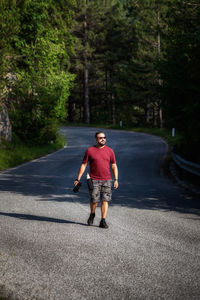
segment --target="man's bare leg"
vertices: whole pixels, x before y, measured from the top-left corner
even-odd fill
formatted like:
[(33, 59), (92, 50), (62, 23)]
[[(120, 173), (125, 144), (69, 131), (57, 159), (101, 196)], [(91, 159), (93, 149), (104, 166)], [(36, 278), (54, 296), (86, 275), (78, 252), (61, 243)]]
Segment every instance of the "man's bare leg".
[(98, 203), (96, 203), (90, 202), (91, 214), (95, 213), (95, 211), (98, 205)]
[(105, 219), (107, 214), (108, 208), (108, 201), (103, 201), (102, 199), (101, 207), (101, 211), (102, 219)]
[(101, 212), (102, 218), (100, 222), (99, 227), (104, 228), (108, 228), (108, 226), (105, 220), (106, 216), (107, 216), (108, 206), (108, 201), (102, 201), (101, 206)]

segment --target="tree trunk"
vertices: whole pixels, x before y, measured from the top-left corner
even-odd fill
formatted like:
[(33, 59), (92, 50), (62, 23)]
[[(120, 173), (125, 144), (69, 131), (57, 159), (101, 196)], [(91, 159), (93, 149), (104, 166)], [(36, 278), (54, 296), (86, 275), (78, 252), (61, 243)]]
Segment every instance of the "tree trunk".
[(158, 103), (156, 102), (154, 103), (153, 112), (153, 121), (154, 127), (157, 127), (158, 125)]
[[(88, 82), (89, 77), (88, 64), (87, 47), (87, 17), (85, 13), (85, 19), (83, 24), (84, 26), (84, 44), (85, 48), (84, 57), (84, 122), (88, 124), (90, 123), (90, 113), (89, 96), (89, 80)], [(87, 4), (87, 0), (86, 1), (86, 6)]]
[(115, 125), (116, 125), (116, 114), (115, 99), (113, 94), (111, 95), (112, 101), (112, 124)]
[(105, 73), (105, 84), (106, 92), (106, 96), (108, 93), (108, 71), (106, 66)]
[(160, 106), (159, 111), (159, 116), (160, 124), (160, 128), (163, 128), (163, 120), (162, 109)]
[[(160, 60), (161, 50), (161, 42), (160, 27), (160, 9), (158, 8), (157, 22), (158, 28), (158, 57)], [(160, 128), (163, 128), (163, 120), (162, 109), (160, 105), (159, 110), (159, 122)], [(158, 81), (159, 86), (161, 86), (162, 83), (160, 78), (159, 78)], [(160, 77), (160, 74), (159, 76)]]
[(73, 122), (74, 120), (75, 112), (74, 108), (74, 104), (71, 95), (68, 100), (68, 116), (67, 118), (69, 122)]
[(146, 105), (146, 122), (149, 126), (150, 120), (150, 105), (149, 100)]
[(116, 112), (115, 97), (113, 91), (113, 81), (112, 77), (113, 73), (113, 64), (112, 67), (110, 71), (110, 89), (111, 105), (111, 112), (112, 124), (115, 125), (116, 123)]
[(158, 40), (157, 46), (158, 48), (158, 56), (160, 59), (161, 49), (161, 43), (160, 28), (160, 9), (158, 8), (157, 20), (158, 30), (158, 38), (157, 36)]
[(84, 72), (84, 122), (88, 124), (90, 123), (90, 115), (89, 98), (89, 92), (88, 75), (88, 66), (87, 57), (85, 57)]
[(3, 139), (7, 141), (11, 141), (12, 137), (12, 133), (11, 124), (9, 119), (8, 112), (6, 105), (4, 105), (0, 107), (0, 142)]

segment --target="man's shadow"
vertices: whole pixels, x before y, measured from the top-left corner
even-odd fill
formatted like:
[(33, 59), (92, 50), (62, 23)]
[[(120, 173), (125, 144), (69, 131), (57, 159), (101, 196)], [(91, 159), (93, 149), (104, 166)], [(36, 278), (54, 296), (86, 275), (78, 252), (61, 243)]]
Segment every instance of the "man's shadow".
[(89, 226), (88, 225), (83, 223), (71, 221), (60, 219), (48, 217), (43, 216), (39, 216), (27, 214), (11, 213), (0, 212), (0, 215), (8, 216), (14, 218), (22, 219), (23, 220), (36, 221), (40, 221), (51, 222), (58, 223), (73, 224), (85, 226)]

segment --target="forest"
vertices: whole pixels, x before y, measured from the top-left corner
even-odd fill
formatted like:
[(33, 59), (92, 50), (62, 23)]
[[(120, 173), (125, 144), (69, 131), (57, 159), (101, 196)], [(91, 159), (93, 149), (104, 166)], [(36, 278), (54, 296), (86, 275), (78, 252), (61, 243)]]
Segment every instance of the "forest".
[(174, 128), (183, 138), (177, 150), (185, 158), (195, 162), (200, 162), (200, 124), (199, 120), (200, 106), (200, 4), (198, 0), (36, 0), (0, 0), (0, 110), (7, 110), (12, 127), (12, 135), (19, 139), (39, 144), (49, 143), (56, 138), (57, 131), (59, 124), (67, 122), (74, 123), (117, 125), (121, 122), (126, 127), (145, 127)]

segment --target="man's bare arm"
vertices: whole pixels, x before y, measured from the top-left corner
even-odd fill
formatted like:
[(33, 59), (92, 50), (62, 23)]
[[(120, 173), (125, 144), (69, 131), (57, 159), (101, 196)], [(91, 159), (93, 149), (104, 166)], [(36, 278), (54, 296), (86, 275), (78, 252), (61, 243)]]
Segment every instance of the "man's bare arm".
[(77, 179), (74, 181), (74, 185), (77, 185), (81, 178), (87, 166), (87, 163), (82, 163), (79, 170)]
[(118, 183), (118, 168), (116, 163), (114, 164), (111, 165), (111, 166), (114, 177), (114, 188), (117, 189), (119, 184)]

